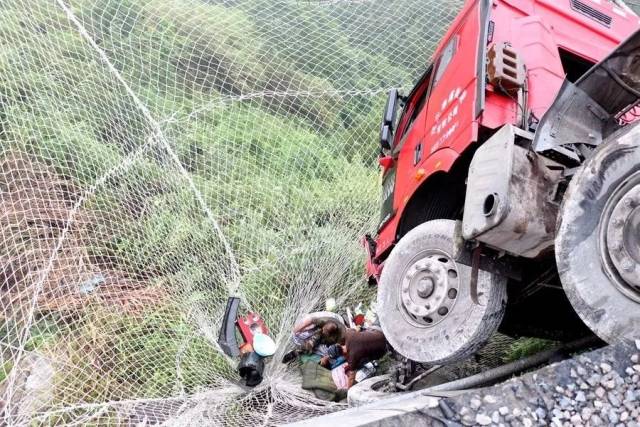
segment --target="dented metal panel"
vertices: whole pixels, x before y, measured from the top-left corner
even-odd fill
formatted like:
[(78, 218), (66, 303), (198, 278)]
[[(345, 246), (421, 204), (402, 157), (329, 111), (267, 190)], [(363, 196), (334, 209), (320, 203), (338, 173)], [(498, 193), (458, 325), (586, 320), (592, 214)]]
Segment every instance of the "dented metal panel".
[(553, 247), (558, 206), (553, 201), (556, 187), (561, 178), (562, 168), (559, 164), (548, 160), (533, 152), (516, 144), (516, 138), (530, 139), (531, 135), (510, 125), (506, 125), (478, 149), (471, 163), (469, 174), (463, 221), (463, 237), (468, 240), (477, 240), (491, 247), (516, 255), (531, 258), (535, 258)]

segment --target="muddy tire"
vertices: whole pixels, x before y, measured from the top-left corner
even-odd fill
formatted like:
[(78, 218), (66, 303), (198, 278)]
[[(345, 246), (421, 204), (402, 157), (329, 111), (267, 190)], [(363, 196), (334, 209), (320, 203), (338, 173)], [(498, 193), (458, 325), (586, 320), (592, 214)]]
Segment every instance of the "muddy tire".
[(559, 218), (556, 240), (556, 260), (561, 280), (569, 300), (577, 313), (587, 326), (603, 340), (612, 343), (640, 336), (640, 126), (633, 126), (615, 134), (588, 159), (573, 178), (565, 195)]
[(452, 258), (456, 222), (449, 220), (433, 220), (420, 225), (405, 235), (394, 248), (385, 264), (378, 289), (378, 312), (382, 328), (388, 341), (395, 350), (409, 359), (430, 364), (447, 364), (465, 359), (482, 347), (498, 327), (502, 319), (506, 304), (506, 278), (484, 271), (479, 271), (477, 287), (477, 304), (472, 301), (470, 286), (471, 268), (457, 263)]
[(390, 380), (390, 375), (380, 375), (365, 380), (352, 386), (348, 391), (347, 398), (348, 406), (353, 407), (360, 406), (387, 398), (399, 395), (399, 393), (395, 393), (382, 391), (378, 390)]

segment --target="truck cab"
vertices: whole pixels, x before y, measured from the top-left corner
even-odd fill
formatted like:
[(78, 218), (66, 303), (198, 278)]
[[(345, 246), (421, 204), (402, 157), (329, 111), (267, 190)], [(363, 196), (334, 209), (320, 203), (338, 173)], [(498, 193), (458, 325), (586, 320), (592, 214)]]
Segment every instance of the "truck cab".
[[(638, 27), (640, 20), (630, 8), (612, 1), (576, 0), (551, 1), (547, 0), (502, 0), (498, 1), (468, 1), (439, 44), (425, 72), (404, 100), (392, 100), (391, 105), (404, 104), (392, 123), (383, 123), (390, 131), (386, 141), (382, 141), (383, 196), (382, 207), (368, 274), (371, 280), (377, 280), (381, 272), (380, 266), (397, 240), (412, 228), (430, 218), (430, 213), (416, 214), (414, 210), (432, 199), (422, 193), (432, 180), (450, 172), (459, 161), (469, 160), (467, 150), (473, 150), (499, 128), (507, 123), (528, 128), (536, 124), (553, 102), (565, 79), (574, 81), (611, 51)], [(521, 94), (512, 94), (501, 90), (498, 84), (487, 81), (491, 59), (488, 55), (502, 49), (500, 58), (504, 73), (512, 73), (514, 79), (526, 79), (527, 87)], [(525, 124), (521, 123), (523, 101), (528, 116)], [(446, 216), (457, 214), (455, 205)]]
[[(539, 279), (543, 267), (557, 273), (553, 258), (556, 218), (570, 169), (580, 166), (585, 157), (574, 147), (568, 152), (558, 145), (552, 149), (538, 150), (533, 161), (533, 141), (543, 120), (564, 89), (576, 83), (640, 27), (639, 17), (621, 1), (595, 0), (468, 0), (438, 45), (429, 64), (413, 89), (405, 97), (396, 90), (390, 92), (384, 111), (380, 135), (382, 182), (381, 214), (377, 229), (366, 237), (367, 275), (370, 283), (382, 286), (396, 286), (400, 276), (381, 281), (395, 247), (415, 228), (433, 220), (447, 220), (464, 224), (456, 227), (455, 239), (466, 247), (472, 293), (477, 291), (480, 254), (471, 253), (480, 246), (493, 255), (489, 270), (523, 289)], [(501, 233), (505, 241), (477, 238), (490, 227), (478, 224), (486, 219), (470, 217), (469, 205), (478, 204), (479, 216), (490, 217), (498, 207), (500, 191), (492, 192), (476, 200), (469, 195), (472, 172), (476, 194), (482, 190), (475, 184), (491, 173), (486, 159), (480, 170), (472, 165), (477, 152), (491, 137), (512, 138), (512, 145), (526, 147), (531, 164), (546, 170), (533, 178), (525, 173), (519, 179), (539, 181), (531, 195), (552, 191), (555, 198), (545, 207), (522, 205), (524, 210), (538, 209), (545, 219), (532, 224), (531, 217), (519, 216), (520, 224), (510, 224), (515, 233)], [(408, 322), (419, 329), (443, 322), (446, 316), (421, 316), (425, 309), (403, 314)], [(420, 279), (428, 289), (440, 279), (428, 275)], [(420, 284), (415, 290), (410, 279), (404, 293), (419, 295)], [(427, 303), (428, 299), (417, 297), (405, 301), (410, 305)], [(403, 296), (393, 296), (389, 304), (404, 305)], [(452, 263), (461, 264), (460, 254), (452, 254)], [(440, 307), (449, 314), (452, 309), (451, 301)], [(516, 230), (529, 226), (530, 234)], [(424, 356), (423, 361), (434, 362), (434, 357)], [(408, 350), (409, 357), (422, 354)], [(500, 157), (495, 155), (494, 163), (500, 164)], [(416, 332), (410, 327), (405, 335)], [(465, 287), (460, 283), (456, 293)], [(538, 227), (537, 235), (530, 235)]]

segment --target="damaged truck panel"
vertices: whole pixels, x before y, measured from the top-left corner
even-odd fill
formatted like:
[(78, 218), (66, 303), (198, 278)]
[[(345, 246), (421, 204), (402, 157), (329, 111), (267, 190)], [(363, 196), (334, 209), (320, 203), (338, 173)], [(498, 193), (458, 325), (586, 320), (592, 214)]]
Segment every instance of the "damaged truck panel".
[(513, 255), (529, 258), (535, 258), (552, 248), (555, 235), (555, 225), (558, 208), (554, 196), (563, 171), (563, 166), (550, 160), (546, 160), (525, 148), (516, 144), (516, 138), (520, 138), (521, 142), (528, 143), (532, 135), (507, 124), (478, 149), (470, 165), (463, 219), (463, 237), (468, 240), (476, 240), (496, 249), (505, 251)]

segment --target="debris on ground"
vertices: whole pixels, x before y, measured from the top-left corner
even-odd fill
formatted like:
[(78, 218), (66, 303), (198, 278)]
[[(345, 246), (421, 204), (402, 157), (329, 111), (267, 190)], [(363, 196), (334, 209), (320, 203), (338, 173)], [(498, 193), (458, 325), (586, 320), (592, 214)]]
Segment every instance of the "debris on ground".
[(324, 400), (339, 401), (346, 398), (346, 391), (354, 384), (375, 375), (379, 366), (377, 362), (387, 351), (387, 345), (385, 337), (377, 324), (377, 316), (371, 307), (365, 310), (361, 302), (352, 311), (350, 307), (346, 307), (342, 316), (333, 312), (337, 307), (335, 300), (329, 297), (325, 305), (326, 311), (316, 312), (307, 314), (294, 325), (292, 339), (294, 348), (283, 356), (282, 363), (290, 363), (296, 360), (300, 360), (303, 377), (302, 389), (312, 390), (317, 397)]
[(548, 426), (640, 426), (640, 345), (618, 344), (585, 353), (576, 357), (552, 364), (496, 385), (480, 389), (459, 392), (431, 393), (425, 390), (402, 395), (313, 420), (316, 423), (361, 426), (383, 425), (387, 426), (424, 424), (426, 419), (439, 420), (446, 425)]

